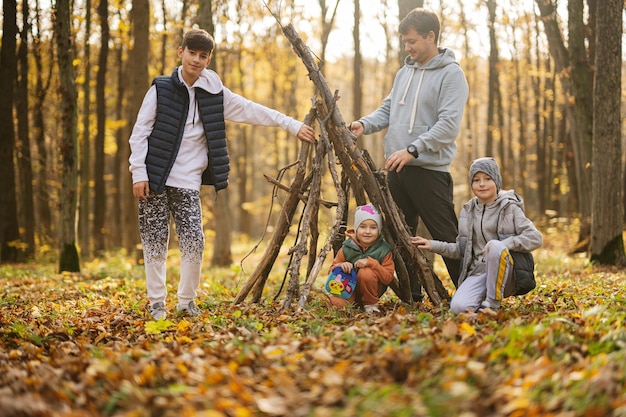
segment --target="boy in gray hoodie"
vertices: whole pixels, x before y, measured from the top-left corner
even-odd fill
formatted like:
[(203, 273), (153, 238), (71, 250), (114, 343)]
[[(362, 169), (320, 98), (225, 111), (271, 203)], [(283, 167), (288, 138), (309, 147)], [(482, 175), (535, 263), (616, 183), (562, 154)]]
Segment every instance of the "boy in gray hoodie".
[(469, 311), (483, 311), (490, 313), (499, 309), (502, 299), (516, 293), (516, 280), (511, 252), (530, 252), (542, 246), (542, 235), (525, 215), (523, 199), (513, 190), (501, 190), (502, 185), (500, 171), (497, 163), (492, 157), (475, 159), (470, 168), (470, 184), (475, 197), (465, 204), (460, 214), (459, 223), (459, 233), (455, 243), (450, 243), (426, 239), (419, 236), (411, 238), (413, 244), (444, 256), (462, 260), (462, 265), (458, 288), (451, 301), (450, 309), (456, 314)]
[[(453, 243), (458, 232), (453, 200), (453, 180), (449, 170), (457, 151), (456, 138), (459, 132), (468, 95), (468, 85), (463, 72), (452, 50), (437, 46), (440, 30), (439, 18), (432, 12), (419, 8), (411, 11), (401, 22), (399, 28), (408, 55), (403, 66), (396, 75), (392, 89), (379, 108), (370, 114), (350, 124), (350, 131), (357, 136), (388, 129), (384, 139), (385, 167), (389, 172), (388, 180), (391, 193), (413, 234), (417, 231), (418, 218), (422, 220), (434, 238)], [(459, 270), (459, 261), (444, 258), (451, 280), (457, 285)], [(410, 284), (414, 300), (421, 300), (421, 287), (415, 278)]]

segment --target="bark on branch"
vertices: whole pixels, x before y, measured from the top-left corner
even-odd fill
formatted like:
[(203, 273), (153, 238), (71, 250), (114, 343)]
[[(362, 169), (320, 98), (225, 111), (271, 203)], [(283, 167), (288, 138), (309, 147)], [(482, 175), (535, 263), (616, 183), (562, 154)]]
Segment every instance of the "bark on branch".
[[(255, 287), (254, 302), (259, 300), (266, 280), (289, 228), (299, 202), (306, 202), (299, 228), (299, 240), (290, 251), (293, 256), (289, 271), (290, 280), (283, 310), (288, 309), (297, 297), (300, 308), (304, 306), (312, 286), (333, 243), (338, 241), (344, 221), (349, 191), (343, 187), (335, 168), (335, 154), (354, 192), (357, 204), (364, 204), (366, 200), (365, 193), (371, 202), (379, 208), (384, 219), (383, 236), (393, 248), (397, 279), (390, 285), (400, 299), (409, 304), (413, 303), (409, 276), (416, 276), (433, 304), (437, 305), (451, 297), (430, 266), (424, 254), (410, 243), (409, 228), (390, 194), (387, 184), (386, 172), (377, 168), (367, 152), (358, 148), (356, 139), (347, 128), (344, 120), (336, 105), (337, 93), (332, 92), (319, 69), (311, 52), (298, 35), (291, 24), (281, 28), (307, 69), (309, 77), (317, 89), (319, 96), (315, 105), (305, 120), (309, 125), (316, 117), (320, 125), (321, 137), (316, 147), (308, 190), (303, 187), (306, 171), (306, 163), (310, 145), (302, 143), (296, 176), (290, 187), (281, 187), (289, 192), (271, 243), (261, 262), (235, 299), (235, 303), (243, 302), (251, 287)], [(337, 192), (338, 202), (336, 206), (335, 221), (325, 245), (317, 254), (309, 253), (310, 268), (300, 293), (300, 273), (301, 261), (309, 251), (315, 251), (315, 245), (307, 246), (310, 230), (317, 230), (317, 214), (320, 202), (321, 168), (325, 157), (328, 161), (329, 169)]]

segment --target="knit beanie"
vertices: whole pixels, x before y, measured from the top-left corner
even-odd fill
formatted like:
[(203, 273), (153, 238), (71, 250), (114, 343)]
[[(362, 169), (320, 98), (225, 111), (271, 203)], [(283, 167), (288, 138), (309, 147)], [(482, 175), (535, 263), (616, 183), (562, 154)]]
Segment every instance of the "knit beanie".
[(477, 159), (472, 162), (470, 169), (470, 176), (469, 174), (470, 186), (472, 184), (474, 176), (477, 172), (482, 172), (486, 174), (493, 179), (496, 185), (496, 192), (499, 192), (502, 186), (502, 181), (499, 167), (497, 163), (494, 158), (490, 157), (483, 157)]
[(382, 231), (382, 217), (379, 211), (370, 203), (362, 206), (358, 206), (356, 209), (354, 221), (354, 225), (355, 231), (359, 226), (364, 220), (373, 219), (377, 224), (378, 228)]

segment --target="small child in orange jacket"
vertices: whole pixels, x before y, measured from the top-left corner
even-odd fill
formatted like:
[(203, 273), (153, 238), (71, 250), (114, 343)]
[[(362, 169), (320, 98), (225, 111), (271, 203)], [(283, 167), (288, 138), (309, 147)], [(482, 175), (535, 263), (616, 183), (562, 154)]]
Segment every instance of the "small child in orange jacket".
[[(343, 307), (353, 303), (362, 304), (367, 313), (379, 312), (377, 305), (379, 299), (393, 279), (395, 268), (391, 246), (382, 238), (382, 215), (372, 204), (356, 207), (354, 222), (354, 228), (346, 231), (347, 238), (334, 259), (330, 268), (330, 275), (326, 286), (329, 291), (329, 305), (337, 307)], [(356, 289), (348, 293), (337, 292), (333, 286), (341, 280), (334, 278), (341, 275), (341, 271), (345, 274), (352, 274), (353, 270), (356, 271)]]

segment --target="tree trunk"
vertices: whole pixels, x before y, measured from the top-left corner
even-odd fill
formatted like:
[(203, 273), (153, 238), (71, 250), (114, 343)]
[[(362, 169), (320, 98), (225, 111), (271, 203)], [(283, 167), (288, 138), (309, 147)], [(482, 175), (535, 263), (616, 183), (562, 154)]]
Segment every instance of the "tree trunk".
[(599, 2), (597, 17), (597, 37), (595, 63), (596, 72), (594, 78), (593, 137), (592, 190), (593, 188), (591, 226), (591, 261), (613, 265), (626, 265), (623, 237), (623, 210), (621, 192), (621, 158), (622, 154), (621, 143), (621, 65), (622, 47), (621, 49), (623, 0), (604, 0)]
[(16, 114), (18, 122), (18, 140), (17, 153), (18, 170), (20, 174), (20, 201), (22, 209), (22, 220), (24, 227), (24, 253), (26, 257), (32, 257), (35, 252), (35, 225), (33, 179), (29, 119), (29, 99), (28, 76), (29, 69), (28, 56), (28, 43), (29, 11), (27, 2), (22, 2), (23, 29), (20, 34), (20, 44), (18, 52), (19, 76), (17, 83), (16, 102)]
[(0, 193), (0, 263), (9, 262), (17, 262), (23, 259), (22, 252), (16, 244), (20, 239), (18, 224), (16, 190), (15, 166), (14, 162), (15, 144), (15, 128), (13, 116), (14, 92), (14, 86), (17, 76), (17, 57), (16, 52), (17, 20), (16, 0), (3, 0), (2, 47), (0, 53), (0, 91), (2, 91), (2, 98), (0, 104), (0, 188), (4, 191)]
[(360, 37), (360, 0), (354, 0), (354, 26), (353, 30), (354, 52), (353, 71), (354, 75), (353, 84), (353, 119), (360, 117), (362, 113), (362, 88), (361, 71), (362, 63)]
[[(496, 10), (496, 0), (487, 0), (487, 5), (489, 13), (489, 36), (490, 44), (489, 65), (488, 88), (487, 130), (487, 140), (486, 144), (485, 155), (492, 156), (496, 156), (496, 142), (501, 146), (503, 142), (502, 135), (502, 114), (500, 94), (499, 73), (499, 58), (497, 41), (495, 32)], [(505, 156), (501, 149), (499, 149), (500, 165), (504, 166)]]
[(321, 27), (322, 31), (320, 40), (321, 42), (321, 50), (320, 59), (322, 63), (321, 68), (322, 72), (324, 68), (323, 62), (324, 63), (326, 59), (326, 51), (328, 43), (329, 35), (332, 30), (334, 22), (336, 17), (339, 4), (341, 0), (334, 0), (335, 2), (334, 7), (330, 16), (328, 16), (328, 12), (330, 7), (327, 4), (327, 0), (318, 0), (320, 5), (321, 13)]
[[(469, 167), (472, 161), (478, 157), (478, 136), (475, 132), (475, 126), (479, 126), (478, 119), (478, 106), (474, 104), (475, 100), (469, 98), (465, 106), (464, 119), (465, 126), (464, 132), (458, 135), (458, 149), (464, 149), (466, 152), (458, 152), (454, 160), (460, 161), (460, 166)], [(471, 53), (470, 42), (471, 30), (468, 24), (465, 10), (466, 4), (465, 0), (459, 0), (458, 5), (460, 12), (460, 20), (463, 37), (463, 53), (465, 60), (462, 64), (465, 70), (469, 85), (475, 85), (476, 69), (476, 60), (471, 59)], [(467, 187), (463, 200), (469, 200), (472, 196), (470, 187)]]
[(101, 43), (99, 56), (96, 89), (96, 98), (97, 132), (94, 147), (95, 160), (94, 169), (94, 177), (93, 232), (94, 250), (96, 255), (106, 249), (107, 238), (109, 235), (105, 221), (105, 215), (107, 208), (107, 200), (105, 182), (105, 147), (106, 119), (107, 113), (106, 108), (105, 91), (107, 84), (107, 79), (106, 75), (109, 49), (108, 45), (110, 36), (108, 20), (108, 0), (100, 0), (98, 10), (101, 26)]
[[(231, 249), (232, 239), (232, 214), (229, 205), (229, 197), (230, 191), (228, 189), (218, 192), (213, 205), (213, 216), (215, 220), (215, 238), (213, 242), (212, 266), (227, 266), (231, 264), (232, 260), (232, 253)], [(214, 36), (215, 26), (213, 20), (213, 2), (210, 0), (200, 0), (199, 5), (199, 12), (197, 17), (199, 26)], [(216, 55), (214, 50), (212, 59), (210, 63), (210, 68), (216, 71), (217, 65)]]
[[(114, 156), (113, 165), (114, 192), (113, 199), (113, 221), (112, 232), (113, 238), (119, 247), (126, 247), (125, 242), (128, 240), (125, 233), (124, 214), (124, 203), (128, 198), (128, 187), (130, 174), (128, 168), (128, 158), (124, 159), (127, 147), (126, 143), (127, 139), (125, 136), (126, 130), (120, 126), (115, 129), (115, 138), (117, 151)], [(116, 120), (124, 120), (124, 105), (126, 98), (126, 83), (127, 79), (124, 60), (125, 44), (120, 42), (116, 47), (115, 52), (116, 69), (117, 69), (115, 84), (116, 84), (116, 90), (114, 111)], [(118, 17), (120, 12), (119, 7), (117, 11)], [(129, 34), (125, 33), (122, 36)]]
[(161, 42), (161, 47), (159, 65), (159, 74), (165, 74), (169, 72), (165, 65), (167, 56), (170, 51), (167, 44), (168, 36), (168, 31), (165, 29), (168, 27), (167, 12), (166, 0), (161, 0), (161, 14), (162, 19), (161, 23), (162, 27)]
[(57, 44), (58, 66), (60, 77), (60, 100), (61, 106), (60, 113), (61, 135), (59, 145), (61, 161), (61, 221), (59, 271), (80, 272), (80, 267), (78, 253), (76, 246), (76, 217), (78, 186), (77, 151), (77, 96), (75, 80), (74, 59), (71, 30), (70, 0), (57, 0), (56, 17), (56, 38)]
[[(572, 110), (575, 123), (570, 125), (577, 177), (579, 210), (583, 222), (589, 222), (591, 214), (591, 199), (587, 197), (592, 195), (591, 180), (592, 137), (593, 121), (593, 73), (591, 57), (593, 40), (588, 38), (588, 28), (584, 22), (584, 0), (568, 0), (568, 46), (570, 69), (571, 90), (570, 94), (575, 98)], [(580, 233), (579, 240), (588, 238), (588, 234)], [(590, 48), (585, 47), (589, 43)]]
[[(49, 166), (48, 149), (45, 138), (44, 104), (51, 84), (53, 65), (48, 65), (48, 70), (44, 70), (43, 61), (54, 62), (54, 48), (45, 48), (41, 39), (43, 30), (40, 24), (41, 20), (38, 0), (35, 0), (35, 7), (36, 14), (34, 21), (34, 30), (32, 31), (33, 43), (31, 54), (35, 64), (36, 84), (34, 95), (35, 99), (32, 112), (32, 132), (37, 151), (35, 178), (36, 183), (37, 231), (41, 244), (50, 244), (53, 240), (53, 234), (52, 215), (50, 206), (51, 202), (47, 181), (49, 177)], [(41, 53), (47, 49), (48, 56), (44, 58)]]
[(215, 198), (213, 206), (215, 225), (215, 236), (213, 244), (213, 254), (211, 264), (213, 266), (230, 266), (232, 262), (232, 254), (231, 250), (232, 240), (232, 228), (229, 204), (229, 190), (225, 189), (215, 194)]
[[(130, 130), (134, 124), (146, 91), (150, 84), (148, 69), (148, 58), (150, 50), (149, 35), (150, 1), (146, 0), (132, 0), (132, 37), (134, 41), (132, 50), (129, 54), (132, 58), (132, 62), (129, 66), (129, 81), (134, 88), (130, 88), (128, 112), (128, 126)], [(126, 250), (133, 254), (135, 247), (139, 246), (138, 216), (136, 199), (132, 196), (132, 185), (129, 179), (124, 199), (126, 232)], [(127, 143), (124, 149), (124, 159), (128, 161), (130, 148)], [(131, 136), (129, 131), (126, 137)]]
[[(91, 198), (90, 186), (91, 176), (91, 125), (90, 121), (91, 113), (91, 61), (90, 48), (91, 42), (84, 42), (84, 55), (82, 61), (84, 65), (83, 100), (83, 111), (82, 120), (83, 130), (80, 145), (79, 178), (80, 189), (79, 196), (79, 206), (78, 229), (79, 243), (83, 259), (91, 257), (91, 244), (90, 219), (91, 208), (90, 204)], [(85, 19), (85, 34), (91, 34), (92, 13), (92, 5), (91, 0), (86, 0), (85, 5), (86, 12)]]
[[(591, 99), (591, 70), (586, 57), (585, 44), (585, 35), (586, 29), (582, 21), (582, 0), (573, 0), (568, 2), (569, 26), (569, 52), (565, 46), (562, 33), (558, 26), (556, 8), (552, 0), (536, 0), (547, 37), (550, 51), (554, 60), (556, 73), (561, 74), (560, 78), (563, 94), (568, 105), (566, 109), (566, 115), (572, 140), (575, 162), (576, 182), (578, 201), (578, 208), (584, 225), (586, 219), (590, 219), (590, 199), (585, 196), (591, 196), (591, 173), (589, 168), (591, 161), (591, 144), (592, 118), (590, 110), (592, 106)], [(581, 228), (579, 242), (585, 239), (584, 232), (585, 228)]]
[[(361, 75), (362, 59), (360, 45), (360, 0), (354, 0), (354, 27), (353, 31), (354, 49), (353, 74), (354, 74), (353, 85), (353, 116), (351, 120), (354, 120), (360, 117), (362, 113), (362, 84)], [(361, 188), (360, 184), (353, 184), (355, 195), (362, 195), (365, 193)], [(360, 147), (365, 149), (364, 142), (364, 134), (361, 137), (357, 139)]]

